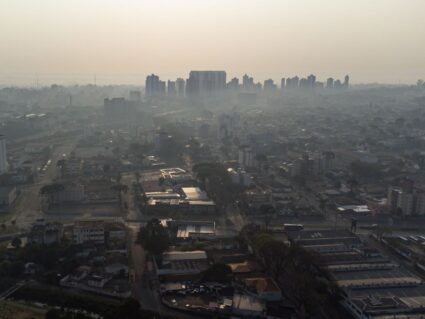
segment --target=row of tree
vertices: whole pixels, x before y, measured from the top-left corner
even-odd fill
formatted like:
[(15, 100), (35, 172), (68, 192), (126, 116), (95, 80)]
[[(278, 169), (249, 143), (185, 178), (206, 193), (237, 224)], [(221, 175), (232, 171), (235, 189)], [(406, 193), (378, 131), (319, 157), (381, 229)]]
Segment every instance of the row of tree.
[(239, 239), (243, 245), (249, 246), (253, 251), (266, 270), (280, 286), (283, 292), (288, 292), (287, 296), (290, 301), (292, 301), (298, 313), (301, 318), (307, 318), (323, 310), (323, 305), (328, 305), (330, 311), (336, 307), (335, 302), (338, 298), (338, 289), (335, 283), (331, 280), (327, 271), (318, 266), (319, 264), (317, 256), (301, 247), (295, 244), (287, 245), (281, 240), (277, 239), (270, 233), (259, 226), (254, 224), (248, 224), (240, 232)]
[(229, 205), (234, 203), (240, 199), (243, 189), (238, 185), (232, 183), (230, 175), (222, 163), (199, 163), (193, 166), (192, 170), (201, 184), (201, 187), (207, 191), (210, 197), (214, 200), (218, 207), (225, 209)]

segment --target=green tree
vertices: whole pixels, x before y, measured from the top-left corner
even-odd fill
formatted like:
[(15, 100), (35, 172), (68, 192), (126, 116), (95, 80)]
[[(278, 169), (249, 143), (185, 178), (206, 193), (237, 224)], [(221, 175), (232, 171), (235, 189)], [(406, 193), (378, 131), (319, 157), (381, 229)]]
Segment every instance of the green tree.
[(272, 205), (268, 204), (264, 204), (260, 206), (259, 210), (261, 215), (264, 219), (264, 221), (266, 229), (268, 228), (272, 220), (276, 213), (276, 211), (274, 207)]
[(230, 176), (226, 168), (220, 163), (200, 163), (193, 166), (193, 171), (198, 179), (206, 189), (209, 195), (216, 203), (220, 207), (225, 208), (231, 203), (236, 201), (240, 196), (242, 192), (242, 188), (232, 183)]
[(40, 189), (39, 194), (43, 196), (46, 196), (48, 200), (49, 208), (54, 202), (54, 198), (56, 194), (64, 190), (65, 188), (63, 184), (57, 183), (53, 183), (42, 186)]
[(130, 299), (127, 299), (119, 305), (117, 318), (128, 319), (136, 319), (141, 317), (140, 314), (140, 305), (139, 301), (133, 298), (128, 298)]
[(319, 199), (319, 207), (322, 214), (326, 215), (326, 210), (327, 206), (328, 198), (321, 196)]
[(206, 282), (230, 283), (232, 279), (232, 272), (231, 267), (227, 265), (222, 263), (216, 263), (211, 266), (204, 272), (202, 280)]
[(162, 186), (164, 185), (165, 181), (164, 177), (162, 175), (160, 178), (159, 176), (158, 183), (161, 187)]
[(166, 228), (164, 228), (158, 219), (153, 219), (148, 221), (146, 225), (141, 227), (138, 236), (137, 243), (141, 244), (147, 251), (154, 255), (160, 255), (168, 248), (170, 244), (170, 240), (168, 232)]
[(15, 248), (20, 248), (22, 244), (22, 242), (20, 238), (18, 237), (14, 237), (11, 242), (11, 245)]
[(51, 309), (46, 313), (45, 318), (46, 319), (61, 319), (65, 317), (61, 314), (63, 314), (60, 310), (56, 309)]
[(258, 254), (259, 254), (261, 258), (264, 265), (268, 268), (272, 275), (274, 279), (278, 282), (280, 281), (282, 272), (286, 269), (287, 265), (291, 262), (291, 256), (292, 250), (286, 245), (281, 241), (274, 239), (270, 236), (269, 238), (263, 239), (259, 244)]

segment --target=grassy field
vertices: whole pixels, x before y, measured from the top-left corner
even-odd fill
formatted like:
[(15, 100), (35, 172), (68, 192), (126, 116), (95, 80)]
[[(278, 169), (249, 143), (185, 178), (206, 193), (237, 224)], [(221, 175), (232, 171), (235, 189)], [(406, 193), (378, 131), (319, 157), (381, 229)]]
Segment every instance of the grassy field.
[(0, 319), (44, 319), (45, 317), (46, 311), (42, 309), (35, 308), (35, 307), (18, 303), (9, 301), (0, 301)]

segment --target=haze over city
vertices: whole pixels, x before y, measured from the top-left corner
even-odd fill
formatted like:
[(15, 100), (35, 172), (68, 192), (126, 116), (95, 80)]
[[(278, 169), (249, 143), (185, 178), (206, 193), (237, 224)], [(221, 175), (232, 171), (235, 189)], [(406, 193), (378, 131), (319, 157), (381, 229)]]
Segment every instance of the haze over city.
[(261, 0), (161, 0), (157, 1), (79, 0), (8, 1), (0, 0), (0, 22), (0, 85), (35, 85), (37, 76), (40, 84), (82, 84), (93, 83), (96, 74), (97, 84), (141, 84), (146, 75), (154, 72), (165, 78), (185, 77), (191, 69), (213, 69), (226, 70), (230, 76), (241, 76), (248, 71), (261, 81), (271, 78), (277, 81), (282, 76), (306, 75), (313, 73), (320, 77), (340, 77), (350, 73), (353, 83), (370, 83), (413, 84), (425, 72), (425, 25), (423, 21), (425, 2), (421, 0), (322, 0)]
[(0, 319), (425, 319), (425, 0), (0, 0)]

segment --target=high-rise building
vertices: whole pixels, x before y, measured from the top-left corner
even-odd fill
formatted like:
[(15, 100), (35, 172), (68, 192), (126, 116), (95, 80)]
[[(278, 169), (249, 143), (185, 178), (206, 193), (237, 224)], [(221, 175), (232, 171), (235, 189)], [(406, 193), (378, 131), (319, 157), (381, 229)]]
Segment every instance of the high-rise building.
[(254, 164), (253, 163), (254, 159), (253, 152), (251, 148), (245, 145), (243, 146), (241, 146), (238, 153), (238, 160), (239, 164), (242, 168), (246, 168), (253, 167)]
[(342, 84), (340, 80), (335, 80), (334, 83), (334, 88), (336, 89), (340, 89), (342, 88)]
[(129, 99), (130, 101), (139, 103), (141, 100), (141, 92), (138, 90), (133, 90), (129, 92)]
[(302, 89), (307, 89), (309, 86), (308, 79), (306, 78), (301, 78), (299, 82), (299, 87)]
[(387, 203), (388, 209), (390, 213), (395, 213), (397, 208), (398, 196), (398, 195), (401, 191), (399, 189), (392, 187), (390, 187), (388, 191), (387, 199)]
[(176, 89), (176, 83), (177, 82), (168, 80), (167, 87), (167, 92), (168, 96), (175, 96), (177, 92)]
[(189, 96), (210, 97), (222, 94), (226, 88), (226, 71), (190, 71), (189, 78), (186, 83), (186, 95)]
[(5, 136), (1, 135), (0, 136), (0, 174), (4, 174), (6, 173), (8, 169), (7, 156), (6, 144), (6, 140)]
[(397, 207), (400, 209), (404, 216), (405, 215), (411, 215), (414, 211), (414, 198), (415, 200), (414, 194), (401, 192), (398, 197)]
[(157, 95), (165, 95), (166, 91), (166, 82), (164, 81), (159, 81), (158, 90)]
[(178, 78), (176, 81), (176, 88), (178, 96), (181, 97), (185, 96), (185, 84), (186, 84), (184, 79), (182, 78)]
[(155, 96), (164, 95), (165, 93), (165, 83), (164, 81), (160, 81), (159, 76), (155, 75), (156, 74), (152, 74), (148, 76), (147, 75), (145, 88), (146, 90), (146, 96), (150, 97)]
[(349, 87), (349, 77), (347, 74), (344, 79), (343, 87), (346, 89), (350, 88)]
[(388, 192), (387, 203), (388, 208), (390, 213), (396, 213), (400, 210), (403, 215), (412, 215), (415, 211), (415, 200), (416, 196), (412, 193), (404, 192), (401, 188), (390, 187)]
[(308, 88), (315, 88), (316, 84), (316, 76), (312, 74), (307, 77), (307, 84)]
[(425, 215), (425, 194), (418, 194), (416, 200), (416, 206), (415, 211), (416, 215)]
[(254, 88), (254, 81), (253, 77), (251, 77), (246, 74), (243, 77), (242, 83), (242, 87), (244, 91), (252, 91)]
[(300, 77), (296, 76), (292, 78), (288, 78), (286, 81), (286, 87), (289, 88), (293, 89), (294, 88), (298, 88), (299, 86), (299, 78)]
[(331, 77), (327, 79), (326, 86), (327, 89), (333, 89), (334, 87), (334, 79)]
[(264, 92), (267, 93), (275, 93), (277, 89), (277, 87), (273, 80), (271, 79), (269, 79), (264, 81)]
[(228, 90), (233, 91), (238, 91), (239, 89), (239, 79), (235, 77), (229, 82), (228, 82), (227, 86)]
[(284, 91), (285, 87), (286, 80), (287, 79), (283, 78), (281, 80), (281, 86), (280, 87), (281, 91)]

